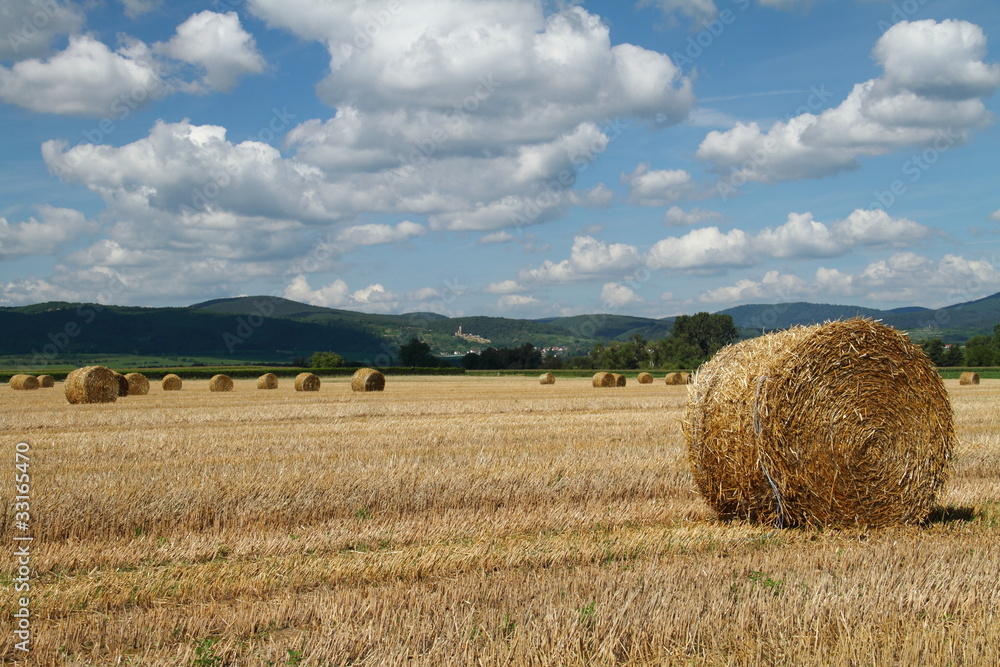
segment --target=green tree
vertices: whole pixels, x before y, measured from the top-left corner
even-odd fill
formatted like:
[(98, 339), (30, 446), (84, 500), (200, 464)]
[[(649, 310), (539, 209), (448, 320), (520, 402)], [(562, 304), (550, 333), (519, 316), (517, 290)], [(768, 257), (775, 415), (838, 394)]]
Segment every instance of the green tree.
[(738, 340), (739, 333), (730, 315), (701, 312), (692, 315), (681, 315), (675, 319), (671, 335), (699, 349), (703, 355), (707, 357), (712, 355), (721, 348)]
[(996, 351), (993, 337), (978, 335), (968, 339), (965, 346), (965, 366), (976, 367), (990, 366), (995, 363), (996, 355)]
[(401, 346), (399, 352), (399, 362), (401, 366), (408, 367), (437, 367), (439, 364), (438, 360), (430, 354), (431, 349), (429, 345), (414, 337), (407, 343)]
[(944, 344), (942, 338), (933, 338), (923, 342), (920, 346), (931, 362), (937, 366), (942, 366), (945, 352)]
[(309, 361), (309, 366), (315, 368), (330, 368), (343, 367), (345, 363), (344, 357), (332, 351), (325, 351), (323, 352), (315, 352), (311, 357)]
[(652, 365), (657, 368), (668, 369), (696, 368), (705, 358), (700, 349), (678, 338), (671, 336), (655, 341), (652, 345)]
[(961, 366), (964, 362), (964, 356), (960, 346), (956, 344), (953, 344), (945, 350), (941, 364), (941, 366), (950, 367)]

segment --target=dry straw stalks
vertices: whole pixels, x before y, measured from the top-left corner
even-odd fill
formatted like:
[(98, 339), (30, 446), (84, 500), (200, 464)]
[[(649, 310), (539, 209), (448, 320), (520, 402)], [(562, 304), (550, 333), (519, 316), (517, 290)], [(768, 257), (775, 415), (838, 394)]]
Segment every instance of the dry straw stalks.
[(321, 384), (320, 378), (312, 373), (304, 372), (297, 375), (295, 379), (294, 386), (296, 391), (319, 391)]
[(369, 368), (361, 368), (353, 374), (351, 382), (351, 387), (353, 391), (358, 392), (383, 391), (385, 386), (385, 377), (380, 371)]
[(229, 392), (233, 390), (234, 386), (233, 380), (228, 375), (218, 374), (212, 377), (209, 382), (209, 390), (212, 392)]
[(925, 521), (947, 476), (955, 438), (950, 404), (941, 378), (922, 350), (898, 331), (868, 319), (852, 319), (774, 333), (726, 347), (696, 373), (683, 426), (697, 487), (722, 518), (743, 518), (780, 525), (884, 525)]
[(182, 380), (177, 374), (167, 374), (162, 379), (161, 386), (164, 391), (180, 391), (182, 388)]
[(100, 366), (89, 366), (76, 369), (68, 374), (65, 383), (65, 395), (70, 404), (96, 403), (106, 403), (116, 401), (120, 393), (118, 374), (108, 368)]
[(128, 395), (147, 395), (149, 391), (150, 385), (148, 380), (142, 373), (133, 372), (125, 375), (124, 377), (128, 384)]
[(273, 373), (265, 373), (258, 378), (257, 383), (257, 389), (263, 389), (268, 390), (278, 388), (278, 377)]

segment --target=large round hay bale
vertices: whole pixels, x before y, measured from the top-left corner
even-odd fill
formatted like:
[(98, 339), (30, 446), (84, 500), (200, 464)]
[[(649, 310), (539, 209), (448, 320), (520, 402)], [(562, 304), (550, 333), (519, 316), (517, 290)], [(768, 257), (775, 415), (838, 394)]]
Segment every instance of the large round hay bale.
[(124, 397), (129, 395), (129, 384), (127, 378), (122, 374), (115, 372), (115, 379), (118, 385), (119, 397)]
[(45, 374), (37, 376), (38, 383), (40, 388), (52, 388), (55, 384), (55, 380), (53, 376)]
[(320, 378), (315, 374), (307, 372), (303, 372), (296, 376), (294, 384), (296, 391), (319, 391), (321, 384)]
[(626, 386), (627, 381), (626, 377), (622, 374), (614, 374), (614, 379), (615, 383), (614, 386), (618, 387), (622, 387)]
[(10, 377), (9, 384), (12, 390), (34, 390), (39, 388), (40, 384), (37, 378), (34, 376), (22, 374), (17, 374)]
[(166, 374), (162, 379), (161, 385), (164, 391), (178, 391), (182, 389), (182, 380), (178, 375), (170, 373), (172, 374)]
[(972, 372), (962, 372), (959, 378), (960, 385), (976, 385), (980, 384), (980, 377), (978, 373)]
[(228, 392), (233, 390), (234, 386), (234, 382), (228, 375), (222, 374), (216, 374), (209, 380), (209, 390), (212, 392)]
[(115, 402), (119, 396), (119, 386), (115, 371), (102, 366), (89, 366), (76, 369), (68, 374), (65, 383), (65, 394), (69, 403), (74, 404)]
[(257, 389), (263, 389), (268, 390), (278, 388), (278, 377), (273, 373), (265, 373), (258, 378), (257, 383)]
[(726, 347), (696, 373), (683, 426), (696, 485), (712, 507), (724, 518), (742, 518), (779, 525), (882, 525), (919, 522), (927, 518), (946, 479), (955, 438), (951, 408), (941, 378), (925, 354), (904, 335), (877, 322), (858, 318), (774, 333)]
[(385, 377), (381, 372), (375, 369), (367, 368), (360, 368), (352, 375), (351, 387), (354, 392), (383, 391), (385, 386)]
[(540, 384), (545, 385), (551, 385), (555, 383), (555, 375), (550, 372), (540, 374), (539, 379)]
[(143, 374), (136, 372), (125, 374), (125, 378), (128, 384), (128, 395), (147, 395), (149, 391), (150, 385), (148, 380)]
[(692, 374), (687, 372), (679, 372), (680, 378), (680, 384), (691, 384), (693, 380)]
[(637, 379), (638, 384), (651, 384), (654, 380), (653, 375), (647, 372), (643, 372), (638, 374)]
[(679, 372), (672, 372), (665, 375), (665, 383), (668, 385), (678, 385), (687, 383), (684, 377), (686, 374)]
[(608, 372), (597, 372), (592, 379), (592, 385), (595, 387), (615, 387), (615, 378), (613, 374)]

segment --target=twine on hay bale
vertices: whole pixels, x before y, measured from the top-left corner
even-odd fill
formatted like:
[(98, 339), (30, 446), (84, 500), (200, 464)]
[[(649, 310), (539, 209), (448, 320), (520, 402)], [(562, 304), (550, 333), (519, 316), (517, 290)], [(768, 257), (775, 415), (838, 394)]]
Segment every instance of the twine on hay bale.
[(74, 370), (68, 374), (65, 383), (65, 394), (69, 403), (74, 404), (115, 402), (119, 396), (119, 386), (115, 371), (102, 366), (88, 366)]
[(182, 388), (182, 380), (177, 374), (167, 374), (162, 379), (161, 386), (164, 391), (180, 391)]
[(608, 372), (598, 372), (593, 376), (592, 381), (593, 387), (615, 387), (615, 378), (613, 374)]
[(614, 374), (614, 379), (615, 383), (614, 386), (618, 387), (622, 387), (626, 386), (626, 381), (627, 383), (626, 377), (622, 374)]
[(257, 378), (257, 389), (263, 389), (268, 390), (278, 388), (278, 377), (273, 373), (266, 373)]
[(315, 374), (307, 372), (303, 372), (296, 376), (294, 386), (296, 391), (319, 391), (321, 384), (320, 378)]
[(654, 379), (653, 375), (647, 372), (643, 372), (638, 374), (637, 379), (638, 384), (649, 384), (653, 383)]
[(118, 384), (118, 393), (119, 397), (124, 397), (129, 395), (129, 389), (130, 389), (128, 381), (124, 375), (119, 373), (115, 372), (115, 379)]
[(40, 384), (37, 378), (34, 376), (22, 374), (18, 374), (11, 377), (9, 381), (9, 386), (14, 390), (34, 390), (39, 388)]
[(709, 503), (723, 518), (743, 518), (783, 526), (806, 525), (855, 525), (878, 526), (925, 521), (948, 475), (955, 438), (951, 407), (941, 378), (925, 354), (904, 335), (877, 322), (858, 318), (774, 333), (726, 347), (696, 372), (683, 425), (696, 485)]
[(555, 383), (555, 375), (550, 372), (540, 374), (539, 379), (539, 383), (542, 385), (551, 385)]
[(234, 382), (228, 375), (222, 374), (216, 374), (209, 380), (209, 390), (212, 392), (229, 392), (233, 390), (234, 386)]
[(55, 380), (53, 376), (49, 375), (38, 375), (37, 378), (40, 388), (52, 388), (55, 384)]
[(127, 374), (124, 376), (128, 384), (128, 395), (147, 395), (149, 391), (150, 385), (148, 379), (142, 374), (137, 372), (133, 372)]
[(352, 390), (356, 392), (383, 391), (385, 386), (385, 377), (380, 371), (369, 368), (360, 368), (352, 375), (351, 386)]
[(960, 385), (980, 385), (980, 377), (978, 373), (972, 372), (962, 372), (959, 378)]

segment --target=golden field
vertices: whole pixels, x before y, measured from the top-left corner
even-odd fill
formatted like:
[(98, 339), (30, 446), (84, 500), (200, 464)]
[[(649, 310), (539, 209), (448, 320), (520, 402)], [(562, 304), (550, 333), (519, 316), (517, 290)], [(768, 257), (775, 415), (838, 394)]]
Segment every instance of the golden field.
[[(319, 393), (298, 393), (287, 378), (274, 391), (256, 390), (254, 380), (238, 380), (232, 393), (209, 393), (207, 380), (187, 380), (181, 392), (163, 392), (155, 381), (149, 393), (102, 405), (68, 405), (61, 387), (22, 392), (0, 387), (2, 523), (0, 656), (23, 664), (248, 665), (1000, 665), (1000, 380), (967, 387), (948, 379), (960, 443), (939, 514), (926, 526), (870, 530), (788, 530), (715, 520), (692, 486), (680, 428), (687, 387), (637, 384), (632, 373), (625, 388), (594, 389), (589, 378), (559, 378), (549, 387), (534, 378), (388, 377), (385, 393), (352, 394), (348, 378), (325, 379)], [(8, 624), (18, 606), (13, 588), (15, 443), (31, 444), (31, 652), (17, 651)]]

